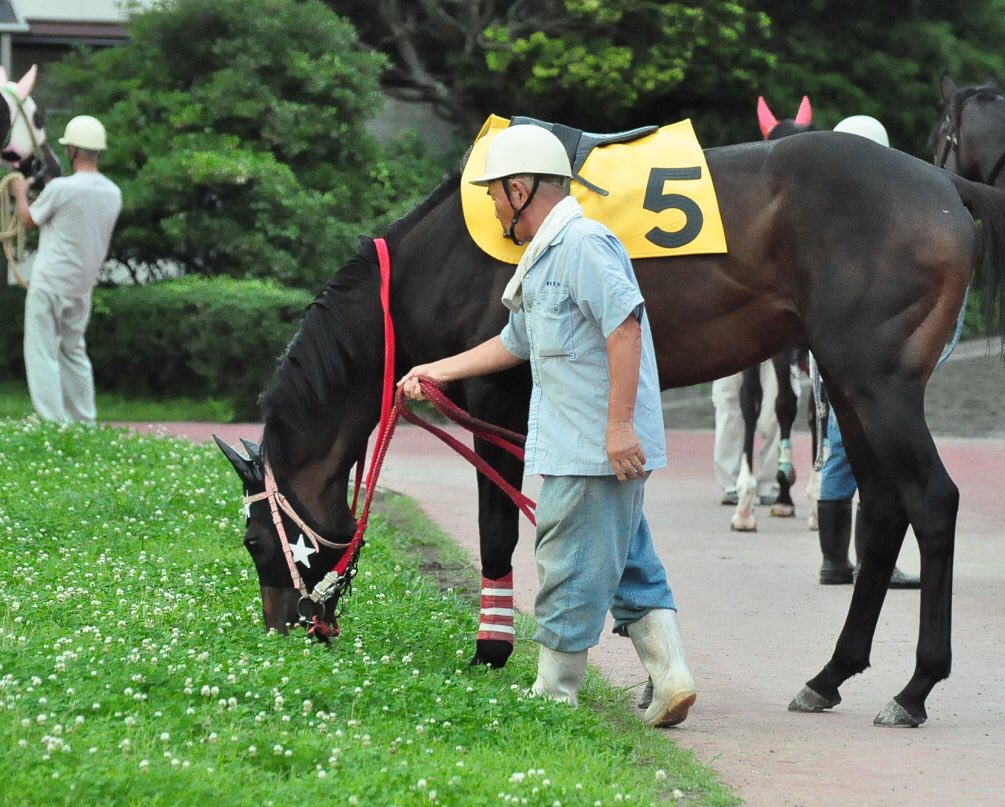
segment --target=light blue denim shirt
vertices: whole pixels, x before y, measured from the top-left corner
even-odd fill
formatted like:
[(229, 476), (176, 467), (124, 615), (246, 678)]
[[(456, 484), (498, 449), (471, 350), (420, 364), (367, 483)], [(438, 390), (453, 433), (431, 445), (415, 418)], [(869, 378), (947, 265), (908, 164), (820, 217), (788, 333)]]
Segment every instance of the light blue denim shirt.
[(520, 312), (512, 313), (500, 336), (505, 348), (515, 356), (530, 360), (533, 381), (526, 447), (525, 472), (529, 474), (598, 476), (613, 474), (605, 449), (610, 378), (606, 339), (630, 314), (640, 318), (642, 333), (642, 356), (633, 424), (646, 458), (645, 469), (653, 470), (667, 465), (666, 443), (652, 335), (638, 284), (625, 248), (605, 226), (588, 218), (576, 218), (561, 232), (528, 271), (523, 281), (523, 299)]

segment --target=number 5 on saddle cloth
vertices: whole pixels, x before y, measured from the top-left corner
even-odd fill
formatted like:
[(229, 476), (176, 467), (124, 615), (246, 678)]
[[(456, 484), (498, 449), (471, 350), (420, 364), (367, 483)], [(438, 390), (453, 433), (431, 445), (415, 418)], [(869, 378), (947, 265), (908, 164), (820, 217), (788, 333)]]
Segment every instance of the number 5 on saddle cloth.
[(465, 220), (473, 239), (484, 252), (503, 262), (517, 265), (524, 248), (502, 237), (492, 201), (483, 188), (469, 184), (469, 179), (481, 173), (489, 143), (501, 131), (510, 125), (525, 124), (539, 125), (552, 131), (567, 148), (573, 170), (572, 194), (579, 200), (586, 216), (601, 221), (615, 232), (633, 259), (675, 255), (723, 253), (728, 250), (712, 180), (690, 120), (661, 127), (651, 126), (608, 135), (595, 134), (519, 116), (510, 120), (490, 114), (470, 150), (461, 179), (462, 204)]

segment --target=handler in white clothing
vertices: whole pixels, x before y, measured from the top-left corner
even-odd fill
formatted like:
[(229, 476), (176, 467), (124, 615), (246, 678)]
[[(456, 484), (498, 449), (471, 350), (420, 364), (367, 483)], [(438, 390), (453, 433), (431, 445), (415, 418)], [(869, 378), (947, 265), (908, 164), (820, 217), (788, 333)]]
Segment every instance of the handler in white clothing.
[[(715, 380), (712, 385), (712, 399), (715, 415), (715, 433), (713, 455), (715, 475), (722, 493), (721, 504), (732, 506), (738, 504), (737, 481), (743, 458), (744, 421), (740, 406), (740, 393), (743, 377), (743, 371)], [(775, 410), (775, 402), (777, 395), (777, 378), (771, 359), (760, 363), (760, 379), (762, 387), (762, 405), (755, 432), (755, 444), (760, 437), (761, 443), (758, 461), (753, 470), (758, 484), (758, 496), (761, 504), (772, 504), (778, 496), (779, 485), (777, 480), (780, 430)], [(798, 402), (801, 390), (796, 371), (792, 369), (790, 380)]]
[(28, 385), (33, 406), (40, 417), (47, 420), (97, 422), (92, 365), (86, 352), (85, 333), (90, 315), (93, 288), (106, 257), (113, 229), (122, 205), (121, 190), (98, 170), (98, 158), (107, 147), (105, 129), (98, 119), (87, 115), (71, 118), (59, 143), (65, 145), (74, 174), (50, 181), (35, 201), (29, 205), (26, 180), (16, 183), (13, 189), (19, 219), (26, 228), (39, 227), (39, 243), (25, 304), (24, 357)]

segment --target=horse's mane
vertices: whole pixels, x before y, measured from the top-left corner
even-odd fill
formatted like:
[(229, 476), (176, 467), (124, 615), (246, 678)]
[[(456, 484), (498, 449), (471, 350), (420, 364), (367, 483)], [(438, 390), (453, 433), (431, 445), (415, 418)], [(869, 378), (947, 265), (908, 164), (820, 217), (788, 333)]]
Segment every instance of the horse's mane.
[[(280, 359), (269, 385), (258, 399), (266, 423), (262, 448), (281, 477), (283, 433), (302, 433), (313, 427), (312, 419), (321, 409), (335, 417), (332, 407), (338, 394), (359, 378), (359, 367), (381, 353), (376, 330), (361, 318), (376, 305), (379, 298), (379, 270), (373, 238), (363, 237), (355, 253), (333, 276), (308, 307), (298, 330)], [(451, 173), (420, 203), (389, 226), (386, 237), (389, 245), (396, 242), (457, 189), (459, 176)]]

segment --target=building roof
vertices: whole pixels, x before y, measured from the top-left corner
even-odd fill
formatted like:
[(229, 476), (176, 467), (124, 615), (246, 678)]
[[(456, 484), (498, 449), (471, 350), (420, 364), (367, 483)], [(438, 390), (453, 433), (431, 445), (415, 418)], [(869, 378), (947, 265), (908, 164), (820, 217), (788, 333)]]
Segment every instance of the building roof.
[(88, 44), (93, 45), (109, 45), (121, 43), (127, 38), (126, 23), (131, 7), (150, 5), (154, 0), (91, 0), (85, 3), (74, 0), (0, 0), (0, 33), (14, 33), (14, 42), (21, 44), (62, 45)]

